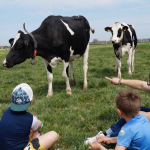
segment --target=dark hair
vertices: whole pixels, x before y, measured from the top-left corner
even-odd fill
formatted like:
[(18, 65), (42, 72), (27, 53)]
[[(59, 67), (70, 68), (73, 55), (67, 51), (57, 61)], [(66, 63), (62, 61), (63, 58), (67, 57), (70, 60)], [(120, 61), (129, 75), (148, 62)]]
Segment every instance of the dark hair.
[(115, 99), (117, 108), (121, 110), (126, 116), (132, 118), (138, 115), (138, 114), (140, 110), (141, 102), (141, 98), (139, 93), (131, 89), (125, 89), (127, 90), (123, 90), (119, 92), (117, 93), (119, 94), (117, 94)]

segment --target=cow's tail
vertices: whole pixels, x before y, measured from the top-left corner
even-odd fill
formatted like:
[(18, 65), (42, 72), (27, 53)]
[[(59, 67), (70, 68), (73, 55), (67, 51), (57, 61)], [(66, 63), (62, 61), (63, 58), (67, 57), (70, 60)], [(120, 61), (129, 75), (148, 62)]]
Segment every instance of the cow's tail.
[(95, 32), (95, 30), (90, 27), (91, 32), (94, 34)]

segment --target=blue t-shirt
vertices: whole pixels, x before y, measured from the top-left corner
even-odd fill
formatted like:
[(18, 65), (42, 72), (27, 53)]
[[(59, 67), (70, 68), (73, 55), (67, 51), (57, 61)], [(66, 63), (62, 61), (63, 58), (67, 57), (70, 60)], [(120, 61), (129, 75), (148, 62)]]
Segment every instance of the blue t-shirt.
[(118, 140), (117, 145), (123, 146), (128, 148), (130, 150), (150, 150), (150, 123), (148, 119), (143, 115), (139, 114), (139, 115), (129, 120), (121, 129), (118, 136)]
[(24, 146), (25, 148), (27, 144), (28, 144), (30, 131), (32, 124), (33, 119), (33, 115), (25, 111), (19, 112), (12, 111), (9, 107), (4, 113), (1, 119), (0, 124), (0, 149), (3, 150), (23, 150)]

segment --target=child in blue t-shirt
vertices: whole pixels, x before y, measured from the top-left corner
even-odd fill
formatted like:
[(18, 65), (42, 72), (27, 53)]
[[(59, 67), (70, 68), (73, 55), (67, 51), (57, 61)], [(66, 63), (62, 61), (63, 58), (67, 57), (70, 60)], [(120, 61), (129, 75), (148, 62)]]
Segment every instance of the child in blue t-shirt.
[(46, 150), (53, 146), (56, 141), (57, 141), (58, 137), (57, 133), (55, 131), (51, 131), (41, 136), (39, 135), (38, 131), (43, 125), (43, 123), (34, 116), (31, 114), (27, 112), (28, 108), (31, 106), (33, 99), (33, 92), (31, 88), (28, 84), (24, 83), (22, 83), (15, 87), (15, 88), (12, 93), (11, 100), (11, 105), (4, 113), (1, 119), (0, 124), (0, 149), (3, 150)]
[(141, 103), (141, 99), (139, 93), (133, 90), (129, 89), (127, 90), (123, 90), (119, 92), (116, 96), (115, 101), (116, 101), (117, 111), (120, 117), (125, 119), (127, 123), (122, 127), (120, 132), (119, 133), (118, 137), (111, 137), (99, 136), (97, 137), (97, 141), (92, 142), (90, 145), (89, 149), (94, 150), (105, 150), (107, 149), (100, 144), (106, 144), (117, 143), (115, 149), (116, 150), (127, 150), (125, 149), (132, 150), (150, 150), (150, 146), (149, 142), (150, 138), (150, 123), (148, 119), (143, 115), (139, 114)]

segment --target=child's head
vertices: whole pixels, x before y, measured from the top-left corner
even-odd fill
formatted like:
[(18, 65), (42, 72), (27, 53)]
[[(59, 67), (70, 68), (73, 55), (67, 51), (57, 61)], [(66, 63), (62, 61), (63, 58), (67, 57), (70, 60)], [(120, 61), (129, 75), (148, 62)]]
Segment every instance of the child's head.
[(14, 89), (12, 93), (11, 100), (11, 110), (16, 111), (23, 111), (27, 110), (30, 105), (31, 102), (33, 98), (33, 92), (31, 88), (28, 84), (24, 83), (20, 83), (22, 84), (17, 85)]
[(123, 112), (126, 117), (132, 118), (138, 115), (140, 110), (141, 102), (141, 98), (139, 93), (131, 89), (126, 89), (128, 90), (123, 90), (119, 92), (117, 93), (119, 94), (117, 94), (115, 99), (117, 108)]

